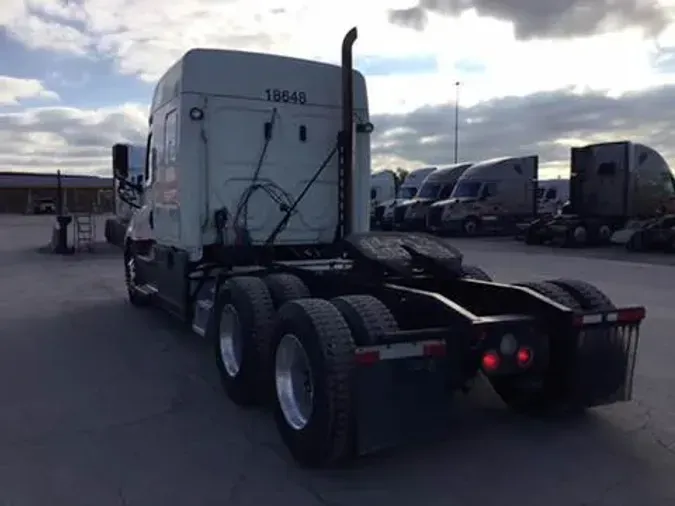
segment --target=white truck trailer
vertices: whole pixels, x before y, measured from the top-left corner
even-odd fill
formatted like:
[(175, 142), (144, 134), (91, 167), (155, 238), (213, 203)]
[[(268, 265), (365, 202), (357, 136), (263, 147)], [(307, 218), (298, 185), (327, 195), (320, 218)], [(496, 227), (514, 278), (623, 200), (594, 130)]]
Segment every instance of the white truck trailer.
[[(134, 306), (155, 305), (176, 316), (209, 342), (228, 398), (240, 405), (271, 404), (280, 436), (296, 460), (305, 466), (328, 466), (414, 438), (447, 433), (452, 410), (449, 393), (466, 387), (482, 370), (496, 391), (511, 408), (534, 415), (630, 400), (637, 339), (644, 312), (642, 307), (617, 308), (598, 290), (582, 282), (566, 280), (515, 285), (492, 282), (483, 270), (462, 264), (462, 254), (442, 240), (423, 233), (369, 232), (370, 125), (365, 78), (352, 69), (352, 47), (358, 33), (352, 28), (343, 41), (341, 66), (265, 54), (199, 49), (189, 51), (158, 81), (150, 110), (143, 202), (130, 221), (124, 248), (124, 271), (129, 300)], [(125, 181), (129, 174), (128, 157), (123, 146), (115, 150), (114, 164), (117, 177)]]

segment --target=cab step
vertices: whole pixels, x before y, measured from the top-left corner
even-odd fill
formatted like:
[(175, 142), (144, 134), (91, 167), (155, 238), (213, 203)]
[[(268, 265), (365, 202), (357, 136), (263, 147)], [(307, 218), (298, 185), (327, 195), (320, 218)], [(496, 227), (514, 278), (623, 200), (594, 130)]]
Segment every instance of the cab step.
[(156, 295), (154, 294), (158, 293), (158, 289), (153, 285), (149, 284), (146, 284), (139, 286), (135, 289), (139, 292), (144, 295), (149, 296)]
[(197, 334), (203, 338), (206, 334), (206, 330), (213, 306), (213, 302), (208, 299), (198, 299), (195, 304), (194, 318), (192, 325), (192, 330)]

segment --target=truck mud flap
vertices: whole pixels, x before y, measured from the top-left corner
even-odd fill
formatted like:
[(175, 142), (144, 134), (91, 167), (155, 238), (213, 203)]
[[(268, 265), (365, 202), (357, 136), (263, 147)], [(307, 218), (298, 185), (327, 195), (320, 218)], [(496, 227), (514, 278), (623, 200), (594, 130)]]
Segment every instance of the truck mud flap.
[(442, 340), (432, 340), (414, 343), (398, 343), (390, 345), (366, 347), (356, 351), (359, 365), (356, 371), (354, 388), (356, 405), (354, 409), (357, 439), (357, 451), (359, 455), (365, 455), (404, 444), (422, 441), (447, 432), (452, 412), (451, 394), (456, 377), (463, 374), (459, 350), (446, 350), (446, 342)]
[(639, 327), (645, 315), (645, 308), (635, 307), (575, 316), (575, 323), (578, 329), (574, 362), (569, 370), (569, 379), (575, 400), (581, 404), (590, 407), (632, 400), (633, 382), (640, 332)]

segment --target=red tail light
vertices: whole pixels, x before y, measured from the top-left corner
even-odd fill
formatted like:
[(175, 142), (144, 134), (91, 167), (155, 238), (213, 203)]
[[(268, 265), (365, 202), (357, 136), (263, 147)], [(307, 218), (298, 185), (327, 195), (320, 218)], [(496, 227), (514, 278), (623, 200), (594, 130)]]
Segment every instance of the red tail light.
[(617, 321), (624, 323), (635, 323), (639, 322), (645, 318), (646, 312), (644, 308), (632, 308), (628, 309), (620, 310), (617, 315)]
[(517, 362), (520, 367), (527, 367), (531, 363), (533, 356), (532, 350), (526, 347), (522, 347), (517, 351), (516, 358)]
[(488, 351), (483, 355), (482, 360), (482, 366), (485, 371), (490, 372), (497, 370), (499, 368), (501, 360), (499, 356), (496, 352), (492, 351)]
[(446, 349), (445, 342), (438, 342), (434, 343), (430, 343), (425, 345), (423, 349), (423, 355), (429, 357), (444, 357), (446, 354)]
[(357, 364), (362, 365), (371, 365), (377, 363), (380, 359), (380, 355), (378, 351), (368, 351), (364, 353), (357, 353), (355, 356), (355, 360)]

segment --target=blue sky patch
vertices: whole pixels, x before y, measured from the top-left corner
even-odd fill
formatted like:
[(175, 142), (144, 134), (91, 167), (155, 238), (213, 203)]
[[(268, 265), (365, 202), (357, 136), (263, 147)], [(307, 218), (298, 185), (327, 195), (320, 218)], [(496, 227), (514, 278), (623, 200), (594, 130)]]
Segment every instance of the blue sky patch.
[(475, 60), (470, 60), (462, 59), (455, 63), (454, 67), (458, 74), (463, 75), (472, 75), (484, 73), (488, 69), (485, 65)]
[(668, 74), (675, 72), (675, 47), (665, 47), (660, 49), (652, 58), (652, 65), (659, 73)]
[[(152, 91), (152, 85), (143, 82), (134, 76), (119, 75), (112, 60), (98, 55), (93, 58), (64, 55), (45, 50), (30, 50), (7, 35), (4, 29), (0, 28), (0, 75), (18, 78), (41, 80), (46, 88), (59, 94), (63, 103), (76, 107), (91, 108), (117, 104), (129, 101), (149, 102)], [(44, 100), (22, 100), (24, 106), (44, 105)]]
[(370, 56), (356, 57), (356, 67), (366, 75), (374, 76), (399, 75), (408, 75), (431, 74), (436, 72), (438, 68), (436, 57), (432, 55), (424, 55), (412, 57), (397, 58)]

